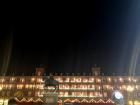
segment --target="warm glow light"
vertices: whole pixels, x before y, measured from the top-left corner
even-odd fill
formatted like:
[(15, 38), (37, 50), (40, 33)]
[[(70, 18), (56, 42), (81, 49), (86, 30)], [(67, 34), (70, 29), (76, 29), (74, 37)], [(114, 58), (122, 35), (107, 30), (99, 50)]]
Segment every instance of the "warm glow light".
[(136, 84), (136, 89), (138, 89), (138, 86)]
[(35, 80), (35, 78), (31, 78), (31, 81), (34, 82)]
[(119, 78), (120, 82), (123, 82), (123, 79), (121, 78)]
[(0, 78), (0, 82), (4, 82), (5, 80), (3, 77), (1, 80)]
[(0, 105), (3, 105), (3, 99), (0, 99)]
[(101, 79), (97, 79), (97, 82), (100, 83), (101, 81)]
[(0, 87), (0, 92), (2, 89), (2, 87)]
[(8, 105), (8, 99), (7, 99), (5, 100), (4, 101), (4, 105)]
[(94, 78), (90, 78), (89, 81), (90, 82), (94, 82)]
[(130, 86), (128, 86), (127, 89), (127, 91), (131, 92), (134, 91), (134, 87)]
[(129, 76), (128, 80), (131, 81), (131, 78)]
[(0, 99), (0, 105), (8, 105), (8, 99)]
[(126, 85), (122, 85), (122, 90), (126, 90)]
[(109, 82), (111, 82), (111, 78), (108, 78)]
[(119, 86), (120, 90), (122, 89), (121, 85), (120, 88)]
[(12, 83), (15, 79), (13, 76), (11, 79), (11, 81)]
[(83, 82), (85, 83), (89, 81), (88, 80), (87, 78), (83, 78)]
[(136, 105), (140, 105), (140, 102), (136, 100), (137, 101), (134, 101), (134, 104), (133, 103), (132, 101), (131, 101), (127, 102), (130, 104), (128, 105)]
[(65, 82), (69, 82), (70, 80), (70, 78), (66, 78)]
[(133, 79), (134, 82), (137, 82), (137, 79)]
[[(139, 82), (139, 78), (135, 77), (135, 78), (119, 76), (120, 77), (101, 77), (103, 78), (99, 77), (78, 76), (63, 76), (59, 77), (59, 75), (56, 79), (60, 82), (59, 84), (60, 94), (59, 95), (60, 99), (62, 97), (68, 98), (68, 97), (75, 99), (73, 100), (70, 101), (77, 102), (79, 101), (75, 100), (76, 98), (80, 98), (81, 96), (81, 99), (84, 98), (90, 97), (92, 100), (92, 97), (104, 99), (104, 97), (107, 98), (109, 97), (107, 91), (113, 91), (113, 89), (115, 89), (114, 85), (110, 82), (116, 79), (121, 82), (119, 83), (121, 84), (116, 84), (118, 89), (123, 91), (132, 92), (135, 90), (133, 89), (140, 90), (140, 87), (138, 83)], [(44, 92), (45, 94), (45, 89), (49, 89), (48, 90), (50, 93), (53, 89), (54, 91), (54, 87), (49, 86), (46, 88), (44, 88), (44, 83), (41, 77), (33, 77), (35, 76), (27, 77), (27, 78), (23, 76), (21, 77), (7, 77), (5, 78), (1, 77), (0, 80), (0, 87), (1, 97), (5, 96), (10, 97), (13, 95), (16, 97), (21, 97), (21, 96), (26, 98), (26, 100), (24, 99), (21, 101), (25, 100), (24, 101), (28, 100), (29, 102), (34, 100), (29, 100), (24, 94), (24, 91), (22, 90), (27, 90), (27, 95), (28, 97), (32, 97), (34, 99), (34, 95), (33, 97), (34, 93), (36, 97), (43, 97)], [(120, 97), (120, 94), (114, 94), (116, 98)], [(132, 82), (134, 82), (135, 83), (127, 85), (129, 81)], [(1, 99), (0, 102), (2, 102), (2, 101), (6, 103), (5, 99)], [(12, 91), (10, 90), (15, 90), (16, 92), (12, 94)], [(18, 91), (22, 92), (21, 94), (15, 95), (19, 92)], [(102, 90), (103, 88), (103, 93), (102, 93), (98, 90)], [(99, 100), (95, 101), (98, 102)], [(88, 102), (90, 102), (89, 99)], [(134, 102), (137, 103), (139, 102)], [(104, 81), (105, 79), (105, 83)], [(107, 84), (106, 82), (107, 80)], [(62, 91), (61, 93), (60, 91)], [(136, 97), (138, 97), (137, 95)], [(15, 83), (12, 83), (13, 82)]]
[(76, 81), (76, 82), (80, 83), (78, 82), (81, 82), (81, 78), (77, 78)]
[(138, 101), (134, 101), (134, 104), (136, 105), (140, 105), (140, 102)]
[(71, 78), (71, 82), (75, 82), (75, 78)]

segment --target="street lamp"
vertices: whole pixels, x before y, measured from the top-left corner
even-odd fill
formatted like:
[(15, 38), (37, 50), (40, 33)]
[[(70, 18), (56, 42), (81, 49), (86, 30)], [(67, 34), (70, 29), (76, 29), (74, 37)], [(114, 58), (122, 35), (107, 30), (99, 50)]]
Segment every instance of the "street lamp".
[(115, 98), (119, 100), (124, 98), (123, 97), (123, 96), (121, 92), (117, 91), (115, 91), (114, 94)]
[(113, 100), (115, 101), (116, 105), (124, 105), (124, 97), (122, 93), (118, 90), (115, 90), (112, 95)]

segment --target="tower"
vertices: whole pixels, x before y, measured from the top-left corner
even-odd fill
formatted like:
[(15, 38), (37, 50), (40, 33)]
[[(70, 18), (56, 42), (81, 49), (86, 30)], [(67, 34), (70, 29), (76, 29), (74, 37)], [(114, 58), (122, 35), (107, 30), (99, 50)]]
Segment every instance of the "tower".
[(91, 71), (92, 69), (92, 75), (99, 76), (100, 76), (101, 69), (102, 68), (98, 67), (94, 66), (96, 67), (92, 67)]
[(37, 66), (39, 67), (36, 67), (36, 71), (35, 75), (38, 76), (43, 76), (45, 72), (45, 68), (41, 66)]

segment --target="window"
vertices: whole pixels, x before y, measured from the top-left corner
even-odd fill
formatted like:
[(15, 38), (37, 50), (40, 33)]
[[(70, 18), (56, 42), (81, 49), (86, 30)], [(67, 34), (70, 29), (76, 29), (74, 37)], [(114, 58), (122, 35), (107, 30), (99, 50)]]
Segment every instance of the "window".
[(89, 82), (94, 82), (94, 78), (89, 78)]
[(10, 77), (10, 82), (14, 82), (15, 80), (15, 78), (13, 76), (11, 79)]
[(97, 78), (96, 79), (96, 83), (101, 83), (101, 79)]
[(87, 78), (83, 78), (83, 82), (85, 83), (89, 81), (88, 80)]
[(69, 82), (70, 80), (70, 78), (66, 78), (65, 81), (65, 82)]
[(25, 82), (25, 78), (20, 78), (20, 82)]
[(23, 87), (23, 85), (22, 84), (18, 84), (17, 87), (17, 89), (22, 89)]
[(71, 82), (75, 82), (75, 78), (71, 78)]
[(35, 78), (31, 78), (31, 82), (35, 82)]
[(76, 78), (76, 82), (79, 82), (77, 83), (81, 82), (81, 78)]

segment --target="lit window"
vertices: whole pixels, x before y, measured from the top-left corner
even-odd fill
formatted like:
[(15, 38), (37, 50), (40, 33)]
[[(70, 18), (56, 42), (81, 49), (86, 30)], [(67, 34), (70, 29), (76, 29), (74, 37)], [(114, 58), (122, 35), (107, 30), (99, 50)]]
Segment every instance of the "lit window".
[(59, 89), (63, 89), (63, 85), (60, 84), (59, 87)]
[(34, 84), (32, 84), (32, 89), (35, 89), (36, 85)]
[(120, 76), (119, 81), (122, 82), (123, 82), (123, 80)]
[(100, 90), (101, 88), (99, 85), (98, 89)]
[(122, 90), (126, 90), (126, 85), (122, 85)]
[(107, 97), (107, 92), (102, 93), (104, 94), (104, 97)]
[(28, 93), (28, 96), (31, 96), (32, 94), (32, 92), (30, 90)]
[(1, 99), (0, 100), (0, 105), (3, 105), (3, 101), (5, 100)]
[(101, 88), (101, 87), (97, 85), (96, 88), (96, 90), (100, 90)]
[(5, 87), (5, 89), (8, 89), (8, 84), (6, 84)]
[(101, 79), (97, 78), (96, 81), (97, 83), (101, 83)]
[(81, 82), (81, 78), (76, 78), (76, 82)]
[(26, 83), (25, 88), (28, 89), (29, 87), (28, 83), (27, 85)]
[(14, 82), (15, 80), (15, 78), (13, 76), (11, 79), (10, 77), (10, 82)]
[(29, 89), (32, 89), (32, 85), (29, 85)]
[(109, 76), (108, 81), (109, 82), (111, 82), (111, 78)]
[(131, 79), (131, 78), (129, 77), (128, 79), (130, 83)]
[(101, 97), (102, 96), (100, 92), (95, 92), (95, 96), (97, 97)]
[(72, 85), (71, 88), (72, 89), (76, 89), (76, 85)]
[(43, 81), (42, 78), (37, 78), (37, 82), (40, 83), (44, 82)]
[(75, 96), (77, 94), (74, 92), (72, 92), (72, 96)]
[(8, 99), (5, 99), (3, 105), (8, 105)]
[(80, 85), (79, 89), (86, 90), (87, 89), (87, 85)]
[(92, 85), (91, 88), (93, 90), (95, 90), (95, 85)]
[(23, 87), (23, 85), (22, 84), (18, 84), (17, 87), (17, 89), (22, 89)]
[(69, 85), (64, 85), (65, 90), (66, 89), (69, 89)]
[(61, 97), (64, 96), (64, 92), (59, 92), (59, 96)]
[(62, 83), (63, 82), (63, 78), (57, 78), (56, 80)]
[(94, 78), (89, 78), (89, 82), (94, 82)]
[(1, 82), (3, 83), (5, 80), (4, 78), (1, 78), (0, 81)]
[(75, 82), (75, 78), (71, 78), (71, 82)]
[(132, 92), (133, 92), (134, 88), (135, 87), (133, 87), (129, 85), (128, 87), (127, 85), (127, 91)]
[(8, 87), (8, 89), (11, 89), (12, 88), (12, 84), (9, 84)]
[(91, 85), (87, 85), (87, 88), (90, 89), (91, 89)]
[(35, 91), (35, 96), (39, 96), (40, 94), (40, 92), (38, 90), (36, 93)]
[(64, 95), (66, 97), (68, 97), (68, 92), (65, 92)]
[(135, 88), (138, 90), (140, 90), (140, 85), (136, 85)]
[(93, 97), (94, 96), (92, 91), (91, 93), (90, 91), (89, 96), (89, 97)]
[(25, 82), (25, 79), (23, 78), (20, 79), (21, 82)]
[(35, 78), (31, 78), (31, 82), (34, 82), (35, 80)]
[(87, 78), (83, 78), (83, 82), (86, 82), (84, 83), (88, 82), (88, 79)]
[(69, 82), (70, 78), (66, 78), (65, 82)]
[(44, 89), (43, 85), (38, 85), (39, 90), (40, 89)]
[(136, 84), (137, 80), (138, 79), (133, 79), (133, 83), (134, 81)]

